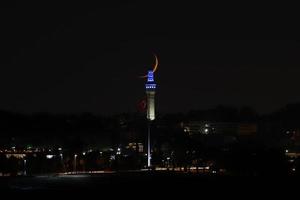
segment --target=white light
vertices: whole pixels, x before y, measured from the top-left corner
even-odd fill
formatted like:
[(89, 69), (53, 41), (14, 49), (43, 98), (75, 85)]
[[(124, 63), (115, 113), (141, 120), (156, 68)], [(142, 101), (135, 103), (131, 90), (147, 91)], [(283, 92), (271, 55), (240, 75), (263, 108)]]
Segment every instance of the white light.
[(51, 159), (55, 156), (53, 155), (46, 155), (47, 160), (48, 159)]
[(61, 149), (63, 148), (58, 148), (59, 151), (63, 150)]
[(60, 154), (60, 157), (63, 157), (63, 154)]
[(77, 155), (77, 154), (75, 154), (74, 156), (76, 159)]
[(170, 160), (170, 157), (167, 157), (167, 160)]
[(216, 171), (212, 171), (213, 175), (214, 174), (218, 173)]
[(289, 153), (289, 150), (287, 149), (284, 151), (287, 153)]
[(84, 152), (81, 154), (85, 156), (87, 154)]
[(291, 170), (295, 172), (297, 170), (294, 168)]
[(205, 134), (207, 134), (209, 130), (206, 128), (205, 128), (204, 132), (205, 130)]
[(120, 151), (122, 149), (119, 148), (116, 150)]

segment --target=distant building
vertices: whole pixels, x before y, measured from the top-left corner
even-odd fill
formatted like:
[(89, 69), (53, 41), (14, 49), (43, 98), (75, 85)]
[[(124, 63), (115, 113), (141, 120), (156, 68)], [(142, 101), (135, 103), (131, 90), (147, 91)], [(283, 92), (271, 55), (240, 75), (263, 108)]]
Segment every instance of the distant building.
[(193, 122), (184, 123), (183, 122), (182, 127), (186, 133), (187, 132), (190, 136), (197, 135), (214, 135), (233, 136), (251, 136), (256, 135), (257, 131), (257, 125), (253, 123), (254, 124), (248, 123), (239, 123), (219, 122), (198, 121), (191, 121)]
[(253, 136), (257, 134), (258, 130), (257, 124), (251, 123), (239, 123), (238, 126), (238, 130), (237, 134), (240, 136)]
[(183, 123), (182, 126), (183, 130), (193, 139), (197, 141), (201, 142), (202, 145), (207, 146), (214, 146), (214, 147), (218, 146), (229, 145), (238, 142), (238, 140), (244, 140), (253, 139), (257, 132), (257, 124), (232, 123), (228, 122), (220, 122), (198, 121), (192, 121), (187, 123)]
[(135, 150), (133, 151), (138, 151), (139, 153), (143, 153), (144, 151), (144, 145), (141, 143), (129, 143), (126, 147), (126, 149)]

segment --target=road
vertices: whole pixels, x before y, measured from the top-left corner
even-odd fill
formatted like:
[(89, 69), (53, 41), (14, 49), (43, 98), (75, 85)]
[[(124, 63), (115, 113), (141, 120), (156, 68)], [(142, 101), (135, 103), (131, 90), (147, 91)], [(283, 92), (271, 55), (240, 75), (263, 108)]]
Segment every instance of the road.
[[(141, 192), (146, 196), (156, 198), (160, 195), (165, 197), (169, 195), (186, 195), (186, 197), (196, 195), (208, 195), (212, 196), (221, 194), (220, 191), (225, 191), (224, 195), (237, 195), (237, 191), (251, 192), (251, 194), (279, 191), (284, 191), (282, 186), (289, 186), (291, 191), (294, 186), (289, 178), (285, 178), (283, 182), (279, 179), (274, 177), (234, 177), (212, 176), (166, 172), (133, 172), (94, 174), (90, 175), (86, 174), (72, 175), (59, 175), (28, 177), (0, 177), (0, 190), (14, 193), (19, 192), (23, 194), (29, 194), (43, 192), (50, 194), (63, 193), (72, 196), (76, 196), (81, 193), (85, 194), (96, 194), (100, 196), (106, 195), (115, 196), (125, 196), (141, 197), (137, 194)], [(268, 187), (272, 188), (270, 191)]]

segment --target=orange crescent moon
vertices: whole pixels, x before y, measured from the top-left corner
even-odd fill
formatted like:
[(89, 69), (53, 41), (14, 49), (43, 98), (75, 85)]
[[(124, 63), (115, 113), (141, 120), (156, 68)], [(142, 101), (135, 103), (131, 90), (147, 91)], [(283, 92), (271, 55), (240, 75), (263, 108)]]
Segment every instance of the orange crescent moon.
[[(155, 73), (157, 71), (159, 63), (158, 58), (156, 54), (154, 54), (155, 58), (155, 64), (153, 68), (153, 73)], [(143, 76), (139, 77), (141, 78), (146, 78), (149, 76), (147, 75)]]
[(155, 65), (153, 70), (153, 74), (154, 73), (157, 71), (159, 62), (158, 59), (157, 55), (153, 55), (155, 56)]

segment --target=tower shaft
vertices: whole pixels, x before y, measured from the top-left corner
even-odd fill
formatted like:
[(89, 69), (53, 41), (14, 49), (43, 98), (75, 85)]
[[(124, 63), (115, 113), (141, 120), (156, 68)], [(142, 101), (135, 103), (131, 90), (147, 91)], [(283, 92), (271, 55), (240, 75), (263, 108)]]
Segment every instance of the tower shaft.
[(153, 90), (151, 91), (146, 91), (147, 99), (147, 119), (151, 121), (155, 120), (155, 91)]
[(148, 74), (148, 79), (146, 85), (147, 105), (147, 113), (148, 125), (148, 129), (147, 152), (147, 165), (149, 169), (151, 166), (151, 123), (154, 119), (155, 121), (155, 93), (156, 85), (154, 81), (154, 75), (153, 71), (149, 71)]

